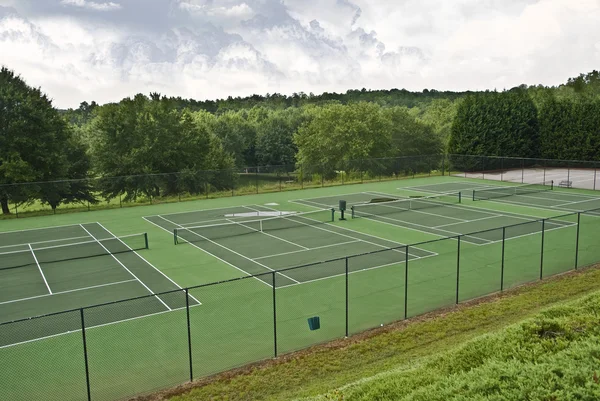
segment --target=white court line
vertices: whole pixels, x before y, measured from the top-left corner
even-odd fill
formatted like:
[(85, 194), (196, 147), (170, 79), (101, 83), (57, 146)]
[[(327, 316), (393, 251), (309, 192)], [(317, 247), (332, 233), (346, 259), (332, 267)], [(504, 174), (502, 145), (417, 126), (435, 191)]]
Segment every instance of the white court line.
[[(95, 242), (92, 238), (88, 237), (83, 237), (86, 238), (90, 238), (90, 240), (89, 241), (85, 241), (74, 243), (65, 244), (46, 247), (35, 248), (35, 251), (38, 251), (52, 249), (58, 249), (73, 246), (85, 244), (95, 243)], [(26, 250), (17, 250), (15, 251), (10, 251), (2, 253), (0, 255), (5, 255), (16, 254), (25, 252), (29, 252)], [(93, 224), (91, 223), (85, 223), (88, 224)]]
[(227, 219), (229, 221), (234, 224), (240, 225), (244, 227), (254, 231), (254, 232), (263, 234), (275, 239), (282, 241), (305, 250), (306, 250), (310, 249), (306, 247), (287, 240), (265, 232), (254, 228), (247, 225), (242, 222), (238, 222)]
[[(298, 223), (317, 229), (336, 234), (344, 237), (363, 242), (382, 248), (404, 253), (400, 250), (396, 249), (390, 249), (391, 247), (383, 245), (378, 244), (348, 235), (344, 234), (306, 223), (303, 223), (298, 221)], [(395, 243), (401, 247), (405, 247), (407, 245), (393, 241), (367, 234), (362, 233), (349, 229), (339, 226), (334, 226), (327, 223), (323, 223), (326, 225), (342, 229), (353, 232), (357, 234), (379, 239), (391, 243)], [(303, 216), (294, 216), (297, 217), (301, 217), (308, 220), (315, 221), (319, 221)], [(420, 248), (412, 247), (428, 253), (433, 253), (431, 252)], [(419, 257), (416, 255), (410, 255), (412, 256)]]
[[(151, 263), (125, 243), (118, 237), (101, 224), (102, 223), (97, 222), (98, 225), (124, 245), (129, 249), (142, 260), (147, 264), (153, 268), (159, 273), (173, 284), (180, 289), (184, 289), (170, 278), (163, 272), (157, 268)], [(200, 301), (192, 296), (193, 295), (188, 294), (195, 301), (199, 303), (197, 304), (203, 305)]]
[[(238, 208), (247, 208), (247, 206), (243, 205), (238, 205), (240, 206), (221, 207), (213, 208), (198, 210), (194, 210), (178, 212), (171, 213), (164, 215), (167, 216), (182, 214), (189, 214), (202, 212), (206, 211), (221, 210), (231, 209)], [(159, 217), (162, 215), (152, 215), (150, 216), (146, 216), (141, 218), (149, 217), (147, 218), (154, 217)]]
[[(528, 215), (521, 213), (514, 212), (500, 211), (483, 207), (463, 204), (460, 206), (445, 206), (449, 208), (454, 208), (462, 210), (469, 209), (482, 213), (487, 214), (494, 214), (498, 216), (504, 216), (522, 219), (531, 221), (540, 219), (545, 217), (536, 216)], [(530, 208), (539, 210), (547, 212), (552, 212), (548, 208), (531, 206), (528, 204), (521, 203), (525, 206)], [(513, 203), (511, 202), (500, 202), (492, 200), (485, 200), (485, 202), (489, 202), (496, 203), (501, 205), (505, 203)], [(482, 202), (481, 200), (476, 202)], [(518, 216), (524, 216), (522, 217), (516, 217)]]
[[(304, 281), (298, 284), (292, 284), (278, 287), (278, 289), (295, 286), (320, 281), (337, 277), (345, 276), (345, 272), (341, 274), (338, 274), (319, 278), (310, 280)], [(377, 266), (361, 269), (359, 270), (349, 271), (348, 274), (352, 274), (381, 268), (394, 265), (401, 264), (405, 264), (405, 259), (399, 261)], [(409, 259), (409, 262), (412, 261), (438, 256), (436, 252), (435, 254), (420, 257), (416, 257), (413, 259)], [(349, 260), (354, 257), (348, 257)]]
[(35, 261), (40, 273), (47, 288), (51, 296), (52, 292), (48, 283), (39, 263), (37, 258), (32, 247), (31, 248), (31, 244), (28, 244), (32, 255)]
[(9, 301), (0, 302), (0, 305), (8, 304), (25, 301), (35, 299), (46, 297), (53, 295), (58, 295), (75, 292), (104, 287), (108, 286), (117, 285), (130, 282), (135, 282), (135, 279), (126, 280), (122, 281), (103, 284), (92, 286), (63, 291), (55, 292), (51, 294), (47, 294), (18, 299)]
[[(570, 223), (572, 224), (561, 225), (558, 227), (547, 229), (545, 227), (544, 231), (545, 233), (550, 231), (562, 229), (578, 225), (575, 223)], [(529, 233), (517, 236), (510, 237), (505, 239), (507, 241), (532, 235), (541, 234), (541, 229), (540, 231), (536, 231)], [(490, 241), (490, 244), (498, 243), (502, 242), (502, 239), (498, 239), (500, 240)], [(539, 223), (541, 227), (541, 221), (536, 221), (531, 223)], [(509, 228), (515, 228), (513, 227), (506, 227)], [(502, 229), (501, 227), (500, 230)], [(484, 244), (487, 245), (489, 244)]]
[[(599, 202), (600, 202), (600, 198), (596, 198), (594, 199), (588, 199), (577, 201), (573, 201), (560, 204), (552, 206), (553, 207), (559, 207), (566, 206), (574, 204), (582, 203), (587, 202), (591, 202), (595, 200)], [(600, 208), (600, 205), (599, 206)]]
[[(272, 272), (277, 272), (269, 267), (248, 257), (229, 248), (216, 242), (209, 239), (193, 231), (189, 230), (187, 231), (191, 233), (222, 248), (241, 257), (254, 263), (267, 269)], [(284, 274), (278, 273), (282, 276), (287, 278), (295, 282), (298, 281)], [(172, 224), (179, 225), (171, 221), (161, 216), (165, 220)], [(180, 227), (185, 230), (185, 227)], [(187, 243), (191, 243), (190, 242), (186, 240)]]
[[(271, 237), (285, 242), (290, 244), (304, 249), (305, 250), (309, 250), (310, 248), (301, 245), (277, 236), (267, 233), (263, 231), (260, 231), (263, 234), (264, 234)], [(248, 227), (243, 223), (245, 222), (235, 222), (233, 223), (240, 224), (248, 228), (254, 229), (252, 228), (253, 227)], [(254, 209), (249, 207), (250, 209), (255, 211), (258, 213), (262, 212), (258, 209)], [(276, 216), (278, 217), (282, 217), (281, 214), (280, 216)], [(258, 230), (253, 230), (258, 231), (260, 230)]]
[[(209, 252), (193, 243), (187, 241), (185, 242), (209, 255), (222, 262), (240, 271), (248, 276), (252, 276), (253, 275), (223, 259)], [(141, 217), (149, 223), (154, 225), (160, 229), (167, 232), (172, 236), (173, 232), (149, 220), (145, 217)], [(255, 277), (254, 278), (258, 281), (272, 288), (272, 286), (266, 282)], [(149, 217), (159, 217), (166, 221), (168, 221), (159, 215)], [(171, 225), (175, 223), (170, 222)]]
[(302, 199), (295, 199), (297, 200), (289, 201), (302, 205), (311, 207), (310, 206), (300, 202), (304, 202), (316, 205), (330, 207), (332, 206), (312, 201), (310, 201)]
[[(228, 220), (227, 218), (223, 217), (222, 218), (209, 220), (197, 221), (196, 222), (179, 224), (180, 226), (185, 227), (189, 226), (192, 227), (196, 226), (211, 225), (206, 223), (222, 222), (223, 224), (224, 220)], [(152, 216), (155, 217), (160, 217), (158, 216)]]
[[(406, 246), (406, 245), (395, 241), (376, 236), (371, 234), (367, 234), (359, 231), (354, 230), (340, 226), (336, 226), (326, 223), (328, 225), (347, 231), (349, 231), (358, 235), (368, 236), (369, 237), (378, 239), (386, 242), (395, 244), (399, 246)], [(394, 225), (392, 226), (404, 228), (403, 229), (415, 231), (421, 233), (435, 236), (440, 237), (448, 237), (443, 235), (431, 233), (418, 229), (410, 227)], [(431, 252), (423, 249), (415, 248), (422, 251), (430, 253)], [(324, 230), (331, 232), (342, 235), (344, 235), (330, 230)], [(385, 246), (381, 246), (387, 249), (392, 247)], [(380, 222), (382, 223), (391, 225), (390, 223)], [(361, 241), (366, 242), (366, 241), (358, 239)], [(357, 238), (353, 237), (348, 237), (351, 238)], [(292, 200), (288, 202), (293, 202)], [(313, 220), (312, 218), (308, 220)], [(271, 208), (265, 207), (269, 209)]]
[[(22, 232), (32, 231), (43, 230), (59, 228), (70, 227), (75, 227), (79, 225), (77, 224), (70, 224), (68, 225), (62, 225), (46, 227), (35, 228), (18, 230), (6, 231), (4, 231), (0, 232), (0, 235), (3, 234), (7, 233)], [(80, 223), (83, 224), (94, 224), (94, 222), (88, 222), (86, 223)]]
[[(131, 321), (144, 318), (155, 316), (167, 313), (187, 309), (184, 307), (175, 309), (148, 314), (135, 317), (107, 323), (91, 326), (86, 326), (86, 330), (91, 329), (104, 327), (112, 325)], [(33, 339), (11, 344), (0, 346), (0, 349), (8, 348), (21, 345), (39, 341), (53, 338), (65, 335), (74, 333), (81, 332), (81, 329), (76, 329), (76, 330), (65, 332)], [(91, 307), (83, 308), (86, 310), (95, 308), (93, 306)], [(190, 309), (194, 307), (200, 305), (190, 305)], [(84, 224), (94, 224), (92, 223), (81, 223)]]
[(288, 202), (307, 207), (310, 207), (321, 210), (332, 209), (330, 208), (335, 207), (334, 205), (320, 204), (321, 203), (311, 202), (318, 206), (309, 205), (302, 203), (300, 203), (301, 199), (297, 199), (295, 200), (288, 200)]
[[(80, 225), (103, 249), (116, 261), (128, 272), (136, 279), (152, 294), (154, 294), (149, 287), (148, 287), (134, 274), (113, 254), (94, 236), (82, 225), (80, 223)], [(167, 304), (162, 301), (158, 296), (154, 295), (169, 311), (172, 310)], [(89, 223), (92, 224), (94, 223)]]
[[(508, 217), (506, 216), (499, 215), (497, 216), (490, 216), (472, 220), (467, 220), (463, 223), (469, 223), (483, 220), (496, 218), (501, 217)], [(464, 224), (460, 222), (455, 222), (457, 223), (452, 223), (435, 226), (432, 228), (436, 228), (448, 226), (460, 224)]]
[[(399, 223), (408, 224), (426, 228), (430, 229), (434, 229), (433, 227), (421, 225), (416, 223), (412, 223), (407, 221), (394, 219), (392, 218), (376, 215), (372, 215), (370, 216), (359, 216), (359, 218), (363, 218), (374, 221), (378, 223), (391, 225), (397, 228), (411, 228), (400, 224), (395, 224), (383, 221), (378, 220), (375, 218), (380, 218), (390, 220)], [(488, 240), (470, 235), (462, 234), (442, 229), (437, 230), (440, 231), (453, 234), (455, 234), (449, 238), (455, 240), (457, 239), (453, 237), (459, 236), (471, 238), (475, 238), (480, 241), (484, 241), (489, 242)], [(447, 235), (437, 234), (425, 231), (415, 229), (413, 230), (418, 231), (435, 236), (441, 237), (442, 239), (450, 237)], [(486, 245), (484, 244), (478, 244), (474, 242), (468, 241), (473, 244), (477, 246)]]
[[(388, 204), (387, 206), (384, 202), (379, 204), (374, 204), (372, 205), (383, 206), (388, 207), (388, 208), (397, 210), (397, 213), (408, 212), (414, 212), (429, 215), (434, 216), (439, 218), (442, 217), (447, 219), (456, 220), (460, 222), (467, 222), (465, 221), (467, 220), (458, 218), (437, 214), (438, 213), (433, 213), (425, 212), (420, 209), (405, 209), (397, 208)], [(446, 207), (450, 205), (437, 205), (431, 207)], [(410, 202), (409, 198), (405, 201)]]
[[(45, 241), (32, 242), (28, 244), (26, 243), (21, 244), (9, 245), (0, 246), (0, 249), (4, 248), (8, 248), (21, 246), (34, 245), (47, 243), (56, 242), (86, 238), (91, 238), (88, 236), (82, 236), (80, 237), (73, 237), (62, 239), (49, 240)], [(65, 245), (71, 245), (69, 244), (62, 244)]]
[(312, 248), (308, 248), (305, 250), (299, 250), (275, 254), (264, 256), (259, 257), (253, 259), (257, 260), (275, 257), (301, 252), (305, 252), (313, 250), (321, 249), (325, 248), (338, 246), (353, 243), (360, 242), (360, 240), (356, 240), (339, 243), (321, 246)]

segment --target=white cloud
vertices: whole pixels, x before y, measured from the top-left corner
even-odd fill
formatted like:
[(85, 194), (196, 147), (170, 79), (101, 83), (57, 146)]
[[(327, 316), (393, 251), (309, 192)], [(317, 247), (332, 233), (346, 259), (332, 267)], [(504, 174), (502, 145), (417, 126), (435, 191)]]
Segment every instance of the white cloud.
[(61, 0), (61, 4), (79, 7), (86, 8), (99, 11), (109, 11), (121, 9), (121, 5), (117, 3), (111, 2), (107, 2), (101, 3), (92, 1), (82, 0)]
[[(0, 4), (11, 4), (17, 11), (0, 7), (0, 62), (22, 74), (30, 84), (42, 87), (60, 107), (75, 107), (83, 100), (112, 101), (141, 92), (157, 91), (165, 94), (199, 99), (250, 95), (254, 93), (343, 91), (356, 88), (392, 88), (453, 90), (507, 88), (521, 84), (560, 84), (570, 77), (599, 68), (600, 62), (600, 0), (408, 0), (401, 2), (382, 0), (151, 0), (128, 0), (127, 7), (116, 8), (117, 3), (85, 0), (47, 0), (45, 10), (34, 7), (38, 0), (0, 0)], [(94, 5), (114, 7), (111, 13), (98, 13)]]

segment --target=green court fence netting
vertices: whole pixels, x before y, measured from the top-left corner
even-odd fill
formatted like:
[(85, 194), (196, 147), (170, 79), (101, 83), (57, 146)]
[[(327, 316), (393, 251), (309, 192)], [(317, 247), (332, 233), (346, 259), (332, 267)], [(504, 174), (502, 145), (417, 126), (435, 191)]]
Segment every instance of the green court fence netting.
[[(0, 324), (0, 359), (4, 367), (0, 380), (0, 399), (15, 401), (42, 399), (50, 401), (81, 400), (120, 400), (165, 388), (334, 339), (341, 338), (387, 323), (408, 318), (457, 303), (600, 262), (600, 208), (421, 243), (407, 245), (193, 287), (77, 309)], [(307, 282), (290, 285), (286, 277), (292, 270), (301, 271)], [(320, 329), (311, 331), (307, 321), (319, 317)], [(475, 236), (488, 239), (484, 246), (468, 241)], [(166, 312), (158, 303), (174, 306)], [(417, 256), (425, 247), (429, 253), (424, 256)]]

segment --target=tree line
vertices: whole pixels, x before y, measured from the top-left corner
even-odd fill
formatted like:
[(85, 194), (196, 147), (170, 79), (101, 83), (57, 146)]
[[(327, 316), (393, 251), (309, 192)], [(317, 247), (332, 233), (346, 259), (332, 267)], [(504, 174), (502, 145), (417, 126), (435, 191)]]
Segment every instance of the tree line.
[[(571, 79), (564, 85), (558, 88), (534, 87), (518, 87), (504, 92), (488, 92), (468, 95), (463, 98), (458, 106), (451, 128), (448, 151), (454, 154), (500, 156), (572, 160), (600, 160), (600, 77), (597, 71)], [(469, 168), (465, 164), (457, 168)]]
[(28, 86), (23, 78), (4, 66), (0, 71), (0, 200), (3, 213), (10, 213), (9, 204), (43, 203), (55, 208), (62, 203), (90, 202), (118, 197), (134, 201), (140, 197), (159, 197), (183, 193), (198, 194), (210, 188), (221, 190), (232, 188), (248, 166), (271, 166), (264, 171), (276, 171), (279, 165), (286, 172), (302, 170), (303, 174), (318, 174), (327, 179), (341, 171), (396, 174), (399, 165), (359, 162), (366, 159), (439, 154), (448, 151), (455, 153), (527, 157), (596, 158), (600, 156), (600, 140), (596, 139), (600, 88), (597, 72), (571, 79), (559, 87), (521, 87), (501, 92), (454, 92), (390, 90), (384, 91), (353, 90), (345, 93), (272, 95), (204, 101), (162, 96), (155, 92), (104, 105), (82, 102), (78, 109), (58, 110), (40, 89)]

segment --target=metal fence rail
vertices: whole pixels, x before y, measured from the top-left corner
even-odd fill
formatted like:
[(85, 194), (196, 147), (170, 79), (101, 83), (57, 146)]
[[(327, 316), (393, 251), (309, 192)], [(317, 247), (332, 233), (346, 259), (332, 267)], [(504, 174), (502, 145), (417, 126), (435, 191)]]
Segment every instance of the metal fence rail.
[(600, 188), (600, 176), (597, 172), (600, 168), (600, 161), (563, 160), (553, 159), (509, 157), (448, 154), (447, 159), (447, 165), (446, 170), (450, 175), (509, 182), (530, 183), (537, 183), (554, 180), (558, 185), (563, 182), (570, 187), (595, 190)]
[[(387, 323), (404, 319), (595, 263), (600, 262), (600, 248), (596, 245), (600, 226), (600, 209), (579, 212), (421, 243), (413, 244), (240, 278), (0, 324), (0, 357), (4, 367), (0, 382), (0, 399), (21, 400), (118, 400), (176, 385), (252, 362), (270, 358), (319, 343), (348, 336)], [(314, 268), (332, 278), (296, 286), (278, 286), (278, 280), (287, 272), (298, 269), (308, 272)], [(367, 286), (360, 272), (380, 267), (377, 262), (386, 253), (398, 262), (369, 276)], [(319, 315), (324, 324), (321, 330), (312, 332), (297, 330), (311, 315)], [(183, 307), (169, 312), (155, 312), (156, 296)], [(433, 257), (410, 259), (411, 249), (424, 246), (436, 253)], [(466, 246), (461, 239), (476, 235), (489, 240), (487, 246)], [(191, 305), (190, 294), (202, 301), (203, 305)]]
[[(82, 211), (103, 208), (120, 208), (138, 204), (147, 204), (173, 202), (207, 198), (226, 197), (257, 193), (278, 192), (289, 190), (372, 182), (422, 176), (445, 175), (446, 156), (441, 154), (344, 161), (335, 165), (319, 165), (297, 164), (273, 166), (246, 167), (221, 170), (209, 170), (122, 176), (118, 177), (95, 177), (86, 179), (0, 184), (0, 197), (4, 195), (8, 197), (11, 214), (16, 218), (25, 211), (50, 214), (64, 212), (74, 209)], [(72, 186), (89, 188), (96, 198), (97, 203), (81, 202), (62, 203), (53, 209), (48, 204), (33, 203), (28, 200), (28, 194), (41, 192), (55, 193), (57, 187), (65, 190)]]

